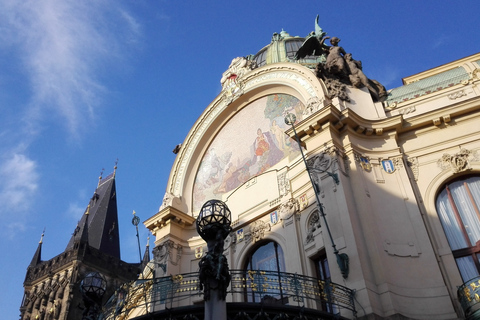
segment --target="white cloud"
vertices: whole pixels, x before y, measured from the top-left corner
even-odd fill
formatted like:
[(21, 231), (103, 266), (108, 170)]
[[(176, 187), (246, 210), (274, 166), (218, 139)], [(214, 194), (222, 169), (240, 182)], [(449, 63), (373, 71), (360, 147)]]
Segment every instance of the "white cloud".
[[(38, 182), (40, 164), (26, 156), (28, 150), (47, 126), (59, 126), (65, 128), (73, 138), (80, 138), (84, 132), (94, 125), (97, 112), (106, 96), (108, 89), (101, 81), (105, 75), (111, 75), (116, 69), (121, 70), (129, 51), (141, 32), (141, 26), (131, 14), (123, 8), (121, 3), (113, 0), (27, 0), (23, 1), (11, 0), (0, 0), (0, 69), (5, 72), (0, 75), (0, 91), (2, 95), (2, 101), (14, 102), (19, 104), (4, 104), (0, 108), (4, 117), (0, 119), (0, 161), (0, 217), (12, 216), (10, 225), (23, 225), (29, 215), (32, 202), (39, 191)], [(71, 204), (69, 210), (72, 214), (80, 209)], [(26, 84), (20, 88), (14, 87), (15, 83)], [(9, 68), (2, 68), (7, 62)], [(6, 95), (13, 98), (7, 100)]]
[(130, 14), (121, 8), (119, 3), (111, 1), (95, 1), (39, 0), (19, 1), (1, 0), (3, 14), (0, 12), (0, 30), (5, 35), (0, 35), (4, 42), (17, 49), (30, 82), (32, 91), (29, 110), (25, 117), (29, 134), (37, 134), (39, 120), (53, 120), (64, 124), (74, 136), (81, 134), (85, 122), (95, 119), (96, 110), (100, 105), (107, 88), (99, 81), (100, 77), (112, 63), (118, 62), (125, 51), (125, 47), (140, 33), (140, 26)]
[(2, 205), (0, 208), (0, 216), (4, 217), (8, 215), (16, 214), (25, 215), (32, 203), (34, 194), (38, 187), (38, 182), (39, 176), (36, 171), (37, 167), (36, 163), (23, 154), (15, 153), (10, 157), (0, 164), (0, 202)]

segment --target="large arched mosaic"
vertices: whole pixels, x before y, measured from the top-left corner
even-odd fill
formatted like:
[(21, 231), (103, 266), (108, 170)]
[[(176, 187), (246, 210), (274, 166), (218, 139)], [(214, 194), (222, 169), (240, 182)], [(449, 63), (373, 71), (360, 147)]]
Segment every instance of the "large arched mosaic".
[(299, 152), (297, 143), (291, 139), (284, 133), (288, 129), (283, 117), (288, 113), (294, 113), (300, 122), (303, 118), (304, 105), (295, 97), (284, 94), (274, 94), (259, 99), (251, 103), (240, 111), (223, 127), (209, 147), (202, 160), (195, 179), (193, 194), (193, 210), (198, 211), (205, 201), (212, 199), (221, 199), (222, 195), (231, 191), (250, 179), (268, 170), (284, 158), (296, 156)]

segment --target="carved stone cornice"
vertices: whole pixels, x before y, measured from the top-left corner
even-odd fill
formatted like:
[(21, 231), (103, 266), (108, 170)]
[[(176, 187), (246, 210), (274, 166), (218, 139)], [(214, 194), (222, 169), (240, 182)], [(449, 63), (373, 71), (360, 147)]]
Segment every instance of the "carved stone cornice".
[(195, 222), (195, 218), (182, 212), (174, 207), (166, 207), (155, 215), (144, 222), (144, 224), (149, 230), (153, 232), (157, 230), (162, 228), (169, 223), (175, 223), (184, 226), (191, 226)]

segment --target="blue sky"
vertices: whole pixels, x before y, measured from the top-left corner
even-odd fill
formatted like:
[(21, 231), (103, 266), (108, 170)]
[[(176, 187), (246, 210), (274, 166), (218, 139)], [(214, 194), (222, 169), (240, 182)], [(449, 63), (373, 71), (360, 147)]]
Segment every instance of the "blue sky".
[[(361, 61), (366, 75), (381, 82), (388, 89), (400, 86), (402, 78), (475, 53), (480, 51), (478, 20), (480, 2), (476, 1), (327, 1), (188, 1), (140, 0), (130, 1), (0, 0), (0, 167), (0, 235), (0, 274), (2, 286), (0, 304), (3, 319), (18, 319), (25, 273), (45, 227), (42, 257), (46, 261), (63, 251), (96, 186), (100, 172), (111, 173), (118, 157), (117, 190), (122, 259), (136, 263), (139, 256), (134, 228), (131, 224), (132, 210), (144, 221), (158, 211), (175, 156), (172, 151), (176, 144), (181, 143), (197, 118), (221, 90), (220, 79), (233, 58), (255, 53), (270, 42), (272, 34), (283, 29), (294, 36), (305, 36), (314, 29), (315, 15), (320, 14), (319, 25), (331, 36), (340, 37), (343, 48)], [(141, 246), (145, 247), (148, 232), (141, 227)]]

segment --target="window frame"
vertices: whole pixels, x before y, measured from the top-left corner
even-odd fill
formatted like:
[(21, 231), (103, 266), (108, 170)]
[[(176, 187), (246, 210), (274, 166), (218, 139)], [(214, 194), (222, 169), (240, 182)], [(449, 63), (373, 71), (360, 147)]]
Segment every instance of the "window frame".
[[(471, 280), (466, 278), (467, 275), (463, 274), (457, 260), (467, 257), (471, 257), (477, 273), (480, 276), (480, 235), (474, 244), (473, 244), (467, 228), (468, 224), (464, 222), (462, 216), (469, 214), (470, 219), (475, 218), (480, 224), (480, 203), (476, 202), (471, 189), (468, 184), (469, 180), (475, 179), (480, 183), (480, 177), (477, 173), (476, 175), (464, 175), (444, 183), (439, 190), (435, 197), (435, 208), (452, 253), (454, 259), (461, 276), (464, 282)], [(445, 195), (453, 213), (451, 216), (447, 213), (450, 218), (454, 218), (463, 240), (467, 246), (456, 249), (452, 249), (452, 242), (453, 242), (446, 230), (446, 221), (443, 219), (439, 209), (440, 197), (444, 197)], [(459, 188), (464, 188), (466, 194), (471, 206), (472, 206), (474, 213), (470, 212), (460, 212), (459, 203), (456, 202), (451, 189), (452, 187)]]

